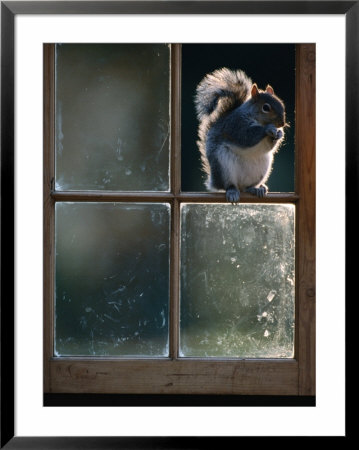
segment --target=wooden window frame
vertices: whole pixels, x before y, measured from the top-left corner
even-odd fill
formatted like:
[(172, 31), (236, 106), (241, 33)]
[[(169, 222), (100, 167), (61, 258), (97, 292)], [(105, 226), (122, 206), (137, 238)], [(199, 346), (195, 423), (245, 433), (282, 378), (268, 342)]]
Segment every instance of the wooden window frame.
[[(224, 193), (199, 193), (181, 192), (181, 44), (172, 44), (171, 53), (171, 172), (169, 192), (100, 192), (54, 191), (55, 158), (55, 44), (44, 44), (44, 183), (43, 187), (44, 225), (44, 393), (163, 394), (207, 394), (315, 396), (315, 44), (296, 44), (296, 91), (295, 148), (295, 193), (271, 193), (264, 199), (255, 199), (255, 203), (288, 203), (296, 205), (295, 237), (296, 241), (295, 298), (295, 343), (293, 359), (183, 358), (178, 356), (179, 330), (179, 303), (180, 207), (183, 202), (225, 202)], [(61, 201), (140, 202), (168, 202), (171, 206), (170, 297), (170, 358), (83, 357), (55, 357), (53, 352), (54, 342), (54, 224), (55, 203)], [(252, 203), (254, 199), (250, 194), (241, 194), (241, 203)]]

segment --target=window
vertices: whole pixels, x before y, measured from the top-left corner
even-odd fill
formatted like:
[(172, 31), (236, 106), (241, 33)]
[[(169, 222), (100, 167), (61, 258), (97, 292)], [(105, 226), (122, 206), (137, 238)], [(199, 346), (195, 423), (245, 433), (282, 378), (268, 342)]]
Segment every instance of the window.
[(309, 44), (295, 45), (295, 110), (295, 152), (287, 151), (288, 162), (280, 161), (293, 176), (263, 199), (242, 193), (240, 205), (226, 204), (224, 194), (207, 192), (184, 175), (188, 166), (184, 144), (184, 111), (193, 98), (184, 97), (184, 77), (194, 55), (204, 47), (174, 44), (45, 44), (44, 53), (44, 392), (49, 393), (117, 393), (314, 395), (315, 251), (315, 46)]

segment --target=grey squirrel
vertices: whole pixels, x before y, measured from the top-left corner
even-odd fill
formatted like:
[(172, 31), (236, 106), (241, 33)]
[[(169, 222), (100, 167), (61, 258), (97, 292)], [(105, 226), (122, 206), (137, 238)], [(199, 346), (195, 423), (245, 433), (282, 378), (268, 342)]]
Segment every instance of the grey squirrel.
[(262, 197), (267, 194), (268, 189), (265, 183), (271, 171), (274, 154), (278, 149), (284, 138), (283, 129), (286, 125), (285, 104), (275, 95), (272, 87), (268, 85), (265, 91), (259, 90), (257, 85), (241, 70), (234, 71), (223, 68), (205, 76), (197, 87), (195, 102), (197, 115), (200, 122), (198, 131), (199, 139), (198, 144), (201, 155), (203, 170), (208, 174), (207, 187), (211, 190), (226, 190), (226, 200), (232, 203), (238, 203), (241, 190)]

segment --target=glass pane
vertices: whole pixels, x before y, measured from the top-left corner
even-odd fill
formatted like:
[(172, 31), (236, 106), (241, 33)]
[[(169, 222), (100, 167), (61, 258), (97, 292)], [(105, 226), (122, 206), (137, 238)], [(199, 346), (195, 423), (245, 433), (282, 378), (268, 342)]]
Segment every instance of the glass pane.
[[(233, 70), (241, 69), (263, 90), (268, 84), (272, 85), (276, 94), (284, 101), (286, 108), (286, 117), (291, 127), (285, 128), (285, 138), (274, 158), (273, 169), (267, 183), (270, 192), (294, 192), (294, 175), (295, 171), (294, 160), (295, 147), (294, 143), (295, 129), (295, 44), (261, 44), (226, 44), (201, 43), (203, 44), (182, 44), (182, 53), (181, 95), (182, 101), (181, 107), (182, 177), (182, 191), (206, 191), (205, 182), (207, 178), (201, 168), (200, 156), (197, 144), (199, 123), (196, 116), (195, 105), (193, 100), (196, 92), (196, 88), (205, 75), (219, 68), (226, 67)], [(280, 61), (280, 64), (271, 64), (275, 61)]]
[(170, 106), (170, 47), (165, 44), (57, 44), (56, 48), (56, 190), (112, 190), (135, 191), (146, 190), (165, 191), (169, 190)]
[(101, 355), (168, 356), (169, 254), (169, 240), (170, 208), (168, 204), (80, 203), (70, 203), (62, 202), (56, 204), (56, 267), (55, 306), (56, 310), (55, 329), (55, 356), (74, 355)]
[(223, 205), (207, 204), (187, 204), (182, 206), (181, 241), (181, 274), (180, 355), (201, 357), (286, 358), (293, 358), (295, 296), (294, 289), (294, 205), (262, 204)]

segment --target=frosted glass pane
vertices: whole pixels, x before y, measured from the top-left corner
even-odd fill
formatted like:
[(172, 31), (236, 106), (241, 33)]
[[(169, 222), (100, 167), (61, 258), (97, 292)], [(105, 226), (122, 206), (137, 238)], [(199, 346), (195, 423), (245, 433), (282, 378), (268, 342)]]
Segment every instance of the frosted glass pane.
[(180, 304), (180, 355), (202, 357), (293, 358), (295, 293), (294, 290), (294, 253), (295, 249), (294, 234), (294, 216), (295, 210), (293, 205), (253, 204), (230, 205), (200, 204), (187, 204), (182, 206), (181, 217), (181, 281)]
[(112, 190), (135, 191), (146, 190), (165, 191), (169, 190), (170, 106), (170, 50), (167, 44), (56, 44), (56, 190)]
[(169, 204), (79, 203), (70, 203), (62, 202), (56, 204), (56, 232), (55, 331), (55, 355), (101, 355), (168, 356), (169, 256)]

